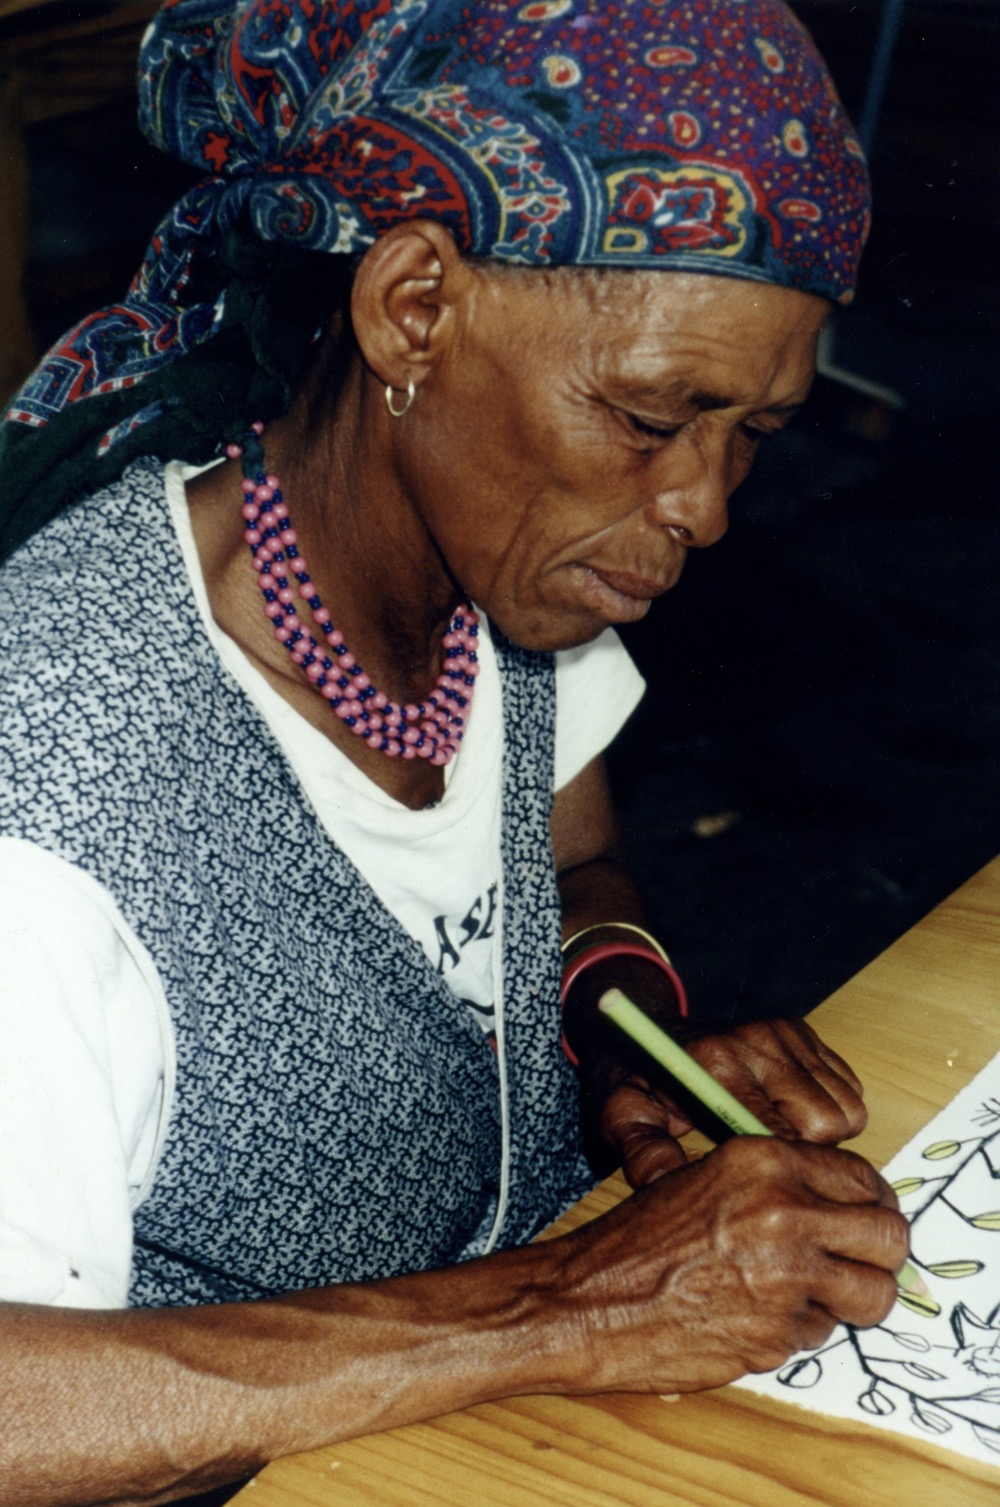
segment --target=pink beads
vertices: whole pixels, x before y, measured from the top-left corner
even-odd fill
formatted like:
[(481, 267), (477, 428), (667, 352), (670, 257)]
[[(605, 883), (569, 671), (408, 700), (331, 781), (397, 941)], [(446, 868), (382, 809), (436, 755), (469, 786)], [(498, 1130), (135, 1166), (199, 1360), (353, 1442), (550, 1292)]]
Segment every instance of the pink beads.
[[(395, 704), (377, 688), (354, 657), (316, 593), (283, 497), (279, 478), (271, 472), (245, 477), (242, 483), (244, 534), (275, 636), (342, 723), (371, 748), (391, 758), (422, 759), (439, 768), (454, 758), (470, 711), (475, 679), (480, 670), (477, 653), (478, 617), (470, 602), (465, 602), (454, 615), (442, 640), (444, 663), (434, 688), (423, 703)], [(297, 599), (307, 604), (322, 645), (293, 610)], [(231, 460), (243, 455), (244, 447), (229, 444), (224, 451)], [(250, 428), (259, 439), (264, 425), (256, 421)]]

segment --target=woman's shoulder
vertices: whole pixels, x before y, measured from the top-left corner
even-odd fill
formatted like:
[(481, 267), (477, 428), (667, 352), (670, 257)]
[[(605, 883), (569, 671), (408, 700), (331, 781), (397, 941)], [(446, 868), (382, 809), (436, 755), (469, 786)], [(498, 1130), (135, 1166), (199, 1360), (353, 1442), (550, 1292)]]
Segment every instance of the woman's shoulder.
[(112, 485), (71, 506), (20, 547), (0, 569), (0, 740), (8, 758), (29, 758), (43, 748), (92, 749), (123, 731), (140, 691), (148, 701), (165, 675), (164, 664), (181, 653), (181, 642), (191, 643), (191, 625), (184, 622), (187, 596), (165, 496), (164, 467), (160, 461), (139, 460)]
[(33, 598), (55, 589), (76, 592), (93, 589), (95, 584), (84, 571), (94, 559), (104, 559), (100, 580), (111, 583), (113, 565), (121, 558), (131, 539), (147, 533), (160, 516), (167, 523), (163, 463), (153, 458), (141, 458), (133, 462), (116, 481), (71, 504), (27, 540), (0, 567), (0, 582), (4, 587), (0, 602), (12, 607), (14, 591), (31, 591)]
[(154, 589), (148, 563), (155, 558), (160, 530), (169, 528), (160, 462), (136, 462), (116, 483), (70, 506), (18, 549), (0, 570), (0, 702), (19, 703), (25, 711), (46, 697), (51, 708), (61, 699), (61, 688), (80, 687), (81, 676), (95, 684), (119, 673), (139, 650), (139, 624), (149, 592)]
[(170, 555), (176, 548), (167, 505), (163, 462), (153, 459), (136, 460), (117, 481), (71, 505), (30, 538), (0, 568), (0, 643), (7, 667), (24, 655), (43, 658), (56, 647), (63, 656), (82, 640), (91, 640), (90, 651), (99, 653), (103, 644), (113, 653), (116, 635), (155, 601), (160, 576), (172, 574)]
[(566, 784), (613, 741), (640, 701), (645, 688), (645, 682), (616, 632), (609, 627), (590, 643), (556, 654), (556, 682), (557, 704), (555, 753), (555, 783), (557, 790)]

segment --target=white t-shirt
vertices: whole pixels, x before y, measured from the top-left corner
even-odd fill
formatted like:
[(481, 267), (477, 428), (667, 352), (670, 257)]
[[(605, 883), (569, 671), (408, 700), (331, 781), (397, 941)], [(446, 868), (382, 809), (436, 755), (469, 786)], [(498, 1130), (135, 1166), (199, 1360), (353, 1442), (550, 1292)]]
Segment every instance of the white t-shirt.
[[(133, 1214), (151, 1184), (169, 1118), (176, 1062), (172, 1024), (156, 966), (103, 887), (69, 863), (27, 842), (0, 838), (0, 1299), (88, 1307), (120, 1307), (127, 1301)], [(446, 769), (445, 796), (436, 806), (414, 812), (389, 797), (277, 694), (211, 617), (187, 510), (184, 467), (168, 466), (166, 495), (204, 626), (222, 662), (263, 715), (327, 833), (345, 851), (393, 915), (414, 936), (456, 995), (456, 1008), (472, 1008), (486, 1030), (492, 1023), (496, 905), (500, 865), (502, 710), (497, 663), (484, 620), (474, 708), (460, 753)], [(611, 630), (591, 644), (557, 655), (556, 789), (568, 783), (610, 742), (642, 696), (642, 680)]]

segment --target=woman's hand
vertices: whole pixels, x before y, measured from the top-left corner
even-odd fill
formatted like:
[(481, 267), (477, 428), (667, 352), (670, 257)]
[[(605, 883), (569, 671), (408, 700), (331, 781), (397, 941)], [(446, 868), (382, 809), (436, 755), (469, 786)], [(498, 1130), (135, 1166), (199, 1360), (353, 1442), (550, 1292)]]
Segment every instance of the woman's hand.
[(644, 958), (625, 955), (603, 959), (585, 970), (572, 986), (564, 1008), (564, 1027), (570, 1048), (579, 1061), (584, 1131), (593, 1165), (601, 1173), (620, 1165), (632, 1187), (640, 1187), (685, 1162), (677, 1139), (692, 1128), (694, 1114), (709, 1127), (712, 1119), (635, 1043), (598, 1008), (602, 995), (617, 986), (642, 1010), (676, 1038), (697, 1061), (778, 1137), (835, 1145), (860, 1133), (867, 1120), (861, 1085), (851, 1068), (805, 1022), (784, 1019), (746, 1024), (727, 1031), (695, 1035), (690, 1022), (681, 1017), (672, 984), (656, 964)]
[[(834, 1146), (861, 1133), (867, 1119), (860, 1082), (847, 1064), (803, 1021), (779, 1020), (742, 1025), (727, 1033), (706, 1035), (686, 1042), (688, 1052), (778, 1137)], [(605, 1090), (596, 1109), (601, 1140), (616, 1152), (630, 1185), (638, 1188), (684, 1162), (684, 1155), (675, 1138), (691, 1129), (691, 1119), (674, 1101), (668, 1090), (641, 1073), (617, 1071), (607, 1059), (589, 1066), (592, 1100), (598, 1083), (604, 1082)]]
[[(673, 986), (655, 961), (625, 954), (592, 964), (574, 981), (565, 1004), (563, 1022), (567, 1040), (580, 1065), (584, 1129), (595, 1168), (609, 1171), (620, 1164), (634, 1188), (642, 1186), (686, 1161), (676, 1138), (692, 1128), (688, 1103), (678, 1101), (672, 1081), (597, 1008), (603, 992), (617, 986), (641, 1009), (684, 1044), (693, 1057), (779, 1137), (833, 1145), (860, 1133), (866, 1118), (859, 1081), (849, 1067), (802, 1022), (778, 1020), (694, 1038), (689, 1023), (681, 1018)], [(602, 759), (597, 758), (555, 796), (552, 829), (566, 937), (588, 932), (590, 941), (635, 943), (628, 927), (646, 924), (642, 907), (626, 865)]]
[(907, 1257), (908, 1227), (889, 1188), (868, 1163), (851, 1152), (777, 1139), (746, 1137), (729, 1141), (699, 1162), (682, 1167), (639, 1191), (609, 1214), (565, 1238), (567, 1297), (590, 1334), (585, 1390), (685, 1391), (721, 1385), (744, 1373), (772, 1370), (798, 1350), (822, 1345), (838, 1320), (864, 1326), (883, 1320), (896, 1298), (895, 1273)]
[(883, 1319), (895, 1297), (893, 1274), (906, 1258), (908, 1229), (886, 1185), (863, 1159), (839, 1149), (747, 1136), (646, 1186), (609, 1213), (568, 1235), (448, 1268), (375, 1282), (305, 1290), (280, 1299), (194, 1308), (100, 1312), (0, 1304), (0, 1335), (7, 1386), (0, 1388), (0, 1503), (5, 1507), (80, 1507), (86, 1503), (162, 1502), (248, 1475), (269, 1459), (508, 1396), (557, 1393), (694, 1391), (779, 1365), (798, 1349), (822, 1344), (838, 1319), (865, 1326)]
[(744, 1025), (724, 1034), (702, 1036), (689, 1042), (688, 1049), (704, 1068), (721, 1081), (777, 1135), (832, 1145), (859, 1135), (868, 1120), (861, 1083), (849, 1065), (825, 1044), (805, 1021), (778, 1019)]

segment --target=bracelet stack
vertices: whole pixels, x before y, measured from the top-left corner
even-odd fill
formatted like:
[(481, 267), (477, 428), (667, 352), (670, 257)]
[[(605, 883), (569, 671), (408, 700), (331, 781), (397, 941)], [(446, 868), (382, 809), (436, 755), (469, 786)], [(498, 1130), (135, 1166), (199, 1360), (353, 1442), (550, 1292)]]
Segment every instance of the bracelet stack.
[[(680, 1015), (687, 1018), (688, 1004), (685, 988), (662, 945), (641, 927), (628, 922), (603, 922), (582, 929), (571, 936), (562, 945), (564, 964), (560, 994), (561, 1007), (565, 1007), (570, 989), (583, 972), (594, 965), (613, 957), (637, 957), (646, 959), (660, 969), (669, 979), (675, 994)], [(579, 1060), (568, 1043), (564, 1033), (562, 1040), (563, 1051), (574, 1066), (579, 1066)], [(602, 934), (607, 932), (627, 934), (619, 938), (605, 939)]]

